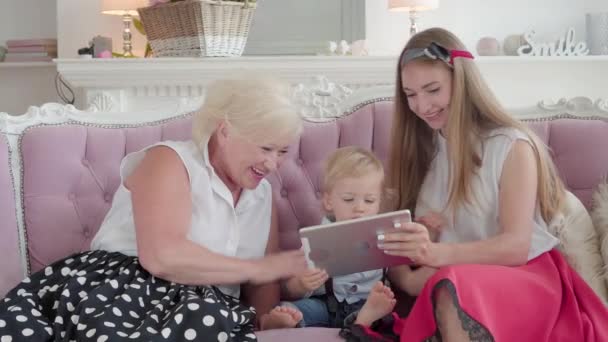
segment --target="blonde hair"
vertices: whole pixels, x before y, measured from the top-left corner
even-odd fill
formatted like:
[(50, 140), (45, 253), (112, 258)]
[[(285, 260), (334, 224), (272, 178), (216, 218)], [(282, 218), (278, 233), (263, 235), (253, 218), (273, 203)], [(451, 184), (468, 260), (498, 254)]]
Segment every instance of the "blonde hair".
[(241, 135), (249, 140), (264, 143), (274, 142), (272, 138), (284, 138), (291, 139), (300, 135), (302, 128), (302, 120), (291, 100), (290, 86), (286, 83), (271, 78), (256, 76), (242, 78), (226, 79), (215, 81), (206, 88), (205, 100), (202, 106), (195, 115), (193, 125), (193, 141), (202, 149), (206, 146), (221, 120), (225, 120)]
[(383, 178), (382, 186), (384, 187), (384, 170), (382, 162), (375, 156), (373, 152), (363, 148), (354, 146), (349, 146), (336, 149), (326, 160), (324, 164), (321, 182), (321, 190), (326, 193), (330, 192), (337, 182), (346, 178), (355, 178), (365, 176), (375, 172), (381, 173)]
[[(474, 200), (470, 185), (475, 174), (481, 165), (481, 158), (477, 153), (475, 147), (482, 143), (484, 134), (494, 129), (504, 127), (514, 128), (523, 132), (529, 137), (535, 154), (538, 172), (538, 184), (537, 197), (542, 217), (548, 222), (562, 207), (564, 199), (564, 188), (545, 146), (539, 138), (524, 124), (510, 116), (501, 106), (483, 79), (473, 60), (464, 58), (454, 58), (452, 73), (452, 91), (446, 133), (448, 141), (448, 156), (450, 163), (450, 180), (448, 202), (448, 209), (463, 204), (471, 204)], [(402, 66), (401, 61), (406, 50), (413, 48), (424, 48), (434, 42), (448, 49), (466, 50), (464, 45), (452, 32), (439, 28), (431, 28), (417, 34), (410, 39), (401, 54), (397, 67), (394, 121), (389, 159), (389, 183), (397, 192), (393, 209), (415, 208), (417, 197), (436, 150), (436, 133), (421, 119), (417, 117), (409, 107), (407, 98), (402, 88)], [(420, 62), (440, 65), (449, 68), (443, 61), (426, 59), (421, 59)]]

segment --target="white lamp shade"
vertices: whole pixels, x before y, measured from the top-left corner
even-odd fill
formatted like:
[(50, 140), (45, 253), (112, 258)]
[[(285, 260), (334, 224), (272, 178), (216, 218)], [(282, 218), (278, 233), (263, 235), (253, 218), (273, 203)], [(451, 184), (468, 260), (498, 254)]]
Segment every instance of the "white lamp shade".
[(432, 10), (438, 8), (439, 4), (439, 0), (389, 0), (388, 5), (389, 10), (394, 11), (421, 11)]
[(147, 0), (102, 0), (102, 13), (112, 15), (123, 15), (127, 14), (132, 15), (138, 15), (137, 8), (145, 7), (149, 4)]

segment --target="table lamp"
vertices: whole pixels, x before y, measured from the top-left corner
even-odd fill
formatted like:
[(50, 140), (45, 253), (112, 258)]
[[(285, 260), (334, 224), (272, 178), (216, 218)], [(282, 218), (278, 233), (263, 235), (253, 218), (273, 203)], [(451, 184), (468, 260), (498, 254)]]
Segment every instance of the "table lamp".
[(148, 4), (146, 0), (102, 0), (102, 8), (101, 12), (104, 14), (113, 15), (119, 15), (123, 17), (123, 53), (124, 57), (132, 57), (131, 28), (131, 24), (134, 16), (138, 15), (137, 8), (144, 7)]
[(439, 4), (439, 0), (389, 0), (388, 7), (390, 11), (409, 11), (410, 25), (410, 35), (414, 35), (418, 30), (416, 21), (419, 15), (418, 13), (422, 11), (430, 10), (438, 8)]

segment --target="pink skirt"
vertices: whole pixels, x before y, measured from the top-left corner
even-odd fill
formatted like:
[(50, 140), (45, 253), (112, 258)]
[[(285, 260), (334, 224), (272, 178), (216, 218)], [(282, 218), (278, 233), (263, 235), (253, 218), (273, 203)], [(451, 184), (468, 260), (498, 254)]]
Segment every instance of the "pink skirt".
[(519, 267), (511, 267), (487, 265), (461, 265), (442, 268), (428, 281), (408, 317), (395, 324), (395, 328), (400, 327), (401, 341), (423, 341), (438, 335), (432, 298), (434, 291), (443, 286), (456, 296), (457, 306), (469, 331), (484, 341), (591, 341), (604, 342), (608, 341), (608, 309), (580, 276), (569, 266), (559, 251), (552, 250)]

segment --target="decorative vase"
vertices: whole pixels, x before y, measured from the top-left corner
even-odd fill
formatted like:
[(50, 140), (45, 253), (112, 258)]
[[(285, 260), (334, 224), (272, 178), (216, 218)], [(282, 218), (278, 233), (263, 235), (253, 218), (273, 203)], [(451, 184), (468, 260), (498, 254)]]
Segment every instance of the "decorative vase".
[(477, 53), (481, 56), (495, 56), (500, 55), (500, 44), (496, 38), (492, 37), (482, 37), (478, 42), (476, 48)]
[(510, 35), (506, 37), (503, 43), (503, 48), (505, 55), (515, 56), (519, 55), (517, 51), (519, 47), (526, 44), (526, 40), (522, 34), (517, 34), (515, 35)]

